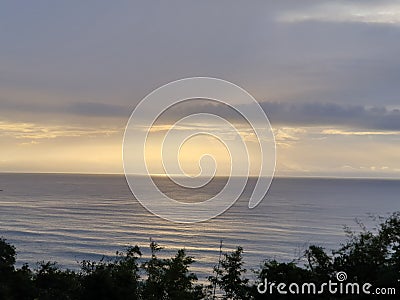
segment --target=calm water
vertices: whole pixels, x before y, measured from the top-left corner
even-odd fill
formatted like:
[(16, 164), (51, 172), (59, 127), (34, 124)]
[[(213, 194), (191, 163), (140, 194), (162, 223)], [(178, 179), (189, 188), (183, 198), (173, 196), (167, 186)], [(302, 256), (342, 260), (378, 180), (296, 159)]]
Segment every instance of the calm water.
[[(256, 268), (265, 258), (275, 258), (281, 260), (290, 260), (297, 257), (309, 244), (317, 244), (330, 249), (335, 248), (344, 240), (343, 225), (355, 225), (354, 218), (359, 217), (372, 227), (373, 222), (367, 220), (367, 214), (385, 215), (400, 209), (400, 181), (388, 180), (278, 178), (274, 180), (266, 198), (256, 209), (248, 210), (247, 203), (248, 188), (240, 200), (224, 214), (210, 221), (192, 225), (170, 223), (150, 214), (133, 198), (123, 176), (115, 175), (18, 174), (0, 174), (0, 228), (0, 233), (18, 248), (18, 264), (28, 263), (32, 266), (39, 260), (51, 260), (69, 268), (78, 268), (77, 262), (86, 259), (100, 259), (103, 254), (110, 255), (128, 245), (136, 244), (147, 248), (150, 237), (166, 248), (166, 254), (170, 255), (179, 248), (186, 248), (189, 254), (195, 256), (197, 262), (192, 270), (204, 275), (210, 273), (212, 266), (218, 261), (219, 241), (223, 239), (223, 250), (232, 250), (237, 244), (244, 248), (247, 268)], [(188, 201), (204, 200), (208, 193), (213, 196), (223, 183), (224, 179), (218, 179), (207, 189), (184, 195), (187, 191), (178, 190), (166, 180), (159, 177), (158, 183), (168, 192)]]

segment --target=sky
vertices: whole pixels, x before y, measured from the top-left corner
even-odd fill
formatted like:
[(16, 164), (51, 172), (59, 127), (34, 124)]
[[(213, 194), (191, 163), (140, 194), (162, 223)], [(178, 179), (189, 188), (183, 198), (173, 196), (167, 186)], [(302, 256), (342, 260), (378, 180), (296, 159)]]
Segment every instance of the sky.
[[(270, 119), (277, 145), (277, 176), (400, 177), (400, 1), (350, 1), (301, 0), (291, 1), (117, 1), (1, 1), (0, 19), (0, 172), (47, 172), (122, 173), (122, 137), (131, 112), (146, 95), (166, 83), (187, 77), (204, 76), (220, 78), (237, 84), (255, 97)], [(189, 147), (188, 172), (197, 172), (196, 159), (202, 152), (217, 148), (216, 144), (201, 141), (203, 148)]]

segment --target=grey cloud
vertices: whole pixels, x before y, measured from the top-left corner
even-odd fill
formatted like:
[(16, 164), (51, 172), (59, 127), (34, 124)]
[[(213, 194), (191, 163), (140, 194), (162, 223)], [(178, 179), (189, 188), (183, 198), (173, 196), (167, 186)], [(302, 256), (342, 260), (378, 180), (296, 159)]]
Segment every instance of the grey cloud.
[[(395, 131), (400, 130), (400, 109), (390, 109), (384, 106), (376, 106), (348, 105), (340, 103), (328, 102), (269, 102), (265, 101), (260, 103), (261, 107), (267, 115), (273, 126), (275, 125), (298, 126), (343, 126), (355, 129), (361, 129)], [(238, 121), (243, 122), (244, 120), (235, 110), (224, 105), (207, 100), (195, 99), (173, 106), (162, 115), (157, 122), (160, 124), (165, 124), (174, 122), (186, 116), (197, 113), (209, 113), (218, 115), (230, 121)], [(245, 112), (248, 106), (237, 106), (238, 111)]]
[[(384, 106), (347, 105), (342, 103), (328, 102), (278, 102), (266, 101), (259, 103), (273, 125), (310, 126), (344, 126), (355, 128), (377, 130), (400, 130), (400, 109), (391, 109)], [(121, 121), (128, 119), (135, 106), (115, 104), (90, 102), (75, 102), (62, 105), (58, 104), (28, 105), (23, 106), (25, 112), (40, 113), (39, 117), (45, 114), (63, 114), (73, 116), (95, 118), (110, 118), (110, 120), (117, 119)], [(157, 124), (164, 124), (174, 122), (186, 116), (197, 113), (209, 113), (218, 115), (230, 121), (244, 120), (235, 110), (221, 104), (217, 104), (213, 101), (198, 99), (193, 99), (174, 106), (165, 111), (157, 121)], [(23, 107), (18, 106), (6, 105), (6, 103), (0, 103), (2, 110), (15, 110), (21, 112)], [(246, 110), (246, 106), (239, 106), (239, 110)], [(137, 117), (147, 117), (145, 115)]]
[(372, 23), (396, 25), (400, 25), (399, 4), (393, 1), (332, 1), (328, 2), (324, 1), (318, 1), (318, 3), (304, 9), (288, 11), (282, 14), (279, 19), (284, 22), (301, 22), (306, 21), (335, 22), (355, 22)]
[[(1, 95), (0, 110), (6, 117), (22, 119), (21, 114), (31, 114), (32, 119), (43, 118), (43, 114), (65, 114), (65, 122), (70, 121), (69, 116), (127, 118), (137, 101), (156, 88), (173, 80), (193, 76), (205, 76), (218, 77), (237, 83), (259, 99), (269, 100), (262, 105), (271, 115), (272, 123), (305, 124), (341, 124), (351, 126), (374, 128), (398, 128), (398, 113), (389, 109), (375, 111), (368, 107), (398, 105), (400, 67), (399, 58), (400, 48), (399, 27), (383, 24), (344, 22), (280, 22), (278, 17), (288, 12), (313, 12), (333, 14), (323, 8), (333, 2), (328, 0), (276, 1), (255, 1), (250, 3), (226, 1), (198, 1), (144, 2), (139, 5), (129, 1), (111, 5), (101, 1), (56, 4), (49, 0), (36, 11), (37, 4), (30, 3), (22, 10), (18, 3), (10, 1), (0, 12), (0, 31), (3, 43), (0, 49), (0, 87), (18, 90), (32, 89), (41, 92), (34, 96), (28, 93), (22, 96)], [(390, 7), (397, 1), (338, 0), (339, 6)], [(209, 106), (210, 111), (222, 111), (222, 108)], [(50, 90), (52, 93), (45, 99), (40, 98)], [(184, 114), (189, 108), (182, 108)]]
[(70, 104), (66, 107), (66, 111), (73, 114), (88, 116), (92, 116), (101, 117), (103, 116), (112, 117), (129, 116), (130, 112), (130, 108), (122, 105), (105, 103), (85, 102), (78, 102)]
[[(400, 109), (392, 109), (382, 106), (376, 106), (348, 105), (339, 103), (303, 102), (292, 103), (284, 102), (261, 102), (260, 105), (267, 115), (273, 126), (278, 125), (301, 126), (344, 126), (356, 129), (383, 130), (400, 130)], [(241, 117), (238, 113), (224, 105), (217, 105), (211, 101), (199, 100), (193, 100), (186, 104), (178, 105), (167, 111), (167, 116), (161, 119), (166, 122), (178, 119), (191, 114), (201, 112), (212, 113), (231, 120), (237, 120)], [(246, 111), (246, 106), (238, 106), (239, 111)]]
[(273, 124), (311, 125), (332, 125), (381, 130), (400, 130), (400, 109), (389, 109), (385, 107), (367, 107), (359, 105), (344, 105), (333, 103), (293, 103), (263, 102), (261, 105)]
[[(39, 10), (35, 10), (36, 4), (28, 3), (22, 13), (18, 4), (10, 1), (0, 13), (0, 31), (3, 43), (0, 52), (0, 85), (9, 85), (17, 88), (31, 86), (40, 89), (54, 89), (72, 98), (81, 93), (104, 102), (128, 103), (132, 98), (141, 99), (150, 91), (173, 80), (196, 75), (220, 77), (239, 84), (261, 99), (287, 100), (284, 89), (290, 86), (290, 90), (298, 96), (306, 87), (305, 100), (340, 101), (341, 97), (333, 97), (342, 94), (353, 103), (377, 104), (376, 99), (386, 104), (394, 104), (393, 95), (399, 93), (398, 77), (399, 73), (398, 54), (400, 50), (399, 27), (372, 24), (329, 22), (321, 23), (305, 22), (293, 24), (276, 21), (276, 17), (287, 11), (308, 11), (316, 5), (329, 4), (333, 1), (303, 1), (255, 1), (251, 3), (226, 1), (191, 1), (144, 2), (139, 5), (130, 1), (109, 4), (97, 1), (77, 3), (56, 4), (50, 1)], [(331, 93), (331, 99), (322, 99), (314, 87)], [(376, 1), (339, 1), (343, 5), (350, 3), (376, 3)], [(69, 18), (64, 17), (66, 12), (70, 13)]]
[(4, 112), (9, 111), (11, 115), (15, 113), (26, 113), (42, 115), (56, 114), (84, 116), (89, 117), (128, 117), (131, 111), (130, 107), (123, 105), (98, 102), (86, 102), (82, 101), (80, 102), (62, 103), (56, 101), (47, 103), (23, 102), (22, 103), (9, 101), (2, 101), (0, 104), (0, 110)]

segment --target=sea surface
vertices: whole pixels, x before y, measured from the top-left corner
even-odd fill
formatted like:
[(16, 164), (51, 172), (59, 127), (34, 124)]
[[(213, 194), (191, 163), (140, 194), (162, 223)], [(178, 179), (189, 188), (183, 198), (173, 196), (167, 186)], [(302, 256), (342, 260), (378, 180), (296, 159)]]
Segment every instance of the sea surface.
[[(248, 269), (257, 269), (265, 258), (288, 261), (298, 258), (310, 244), (320, 245), (328, 249), (334, 249), (347, 239), (342, 228), (347, 225), (359, 231), (355, 218), (359, 219), (372, 229), (379, 222), (367, 216), (386, 216), (392, 212), (400, 210), (400, 180), (359, 179), (293, 178), (275, 178), (265, 199), (254, 209), (248, 209), (248, 198), (251, 192), (251, 184), (245, 190), (241, 198), (225, 213), (209, 221), (195, 224), (180, 224), (169, 222), (151, 214), (135, 200), (122, 175), (31, 174), (11, 174), (1, 173), (0, 178), (0, 215), (0, 235), (16, 246), (18, 266), (27, 263), (34, 268), (38, 261), (57, 261), (62, 267), (74, 269), (80, 268), (78, 262), (84, 260), (99, 260), (104, 255), (109, 256), (129, 245), (140, 245), (146, 258), (149, 253), (148, 247), (150, 238), (165, 248), (164, 255), (172, 256), (177, 249), (184, 248), (197, 260), (191, 270), (204, 278), (212, 273), (212, 268), (218, 261), (220, 240), (223, 244), (222, 251), (231, 251), (237, 246), (243, 246), (245, 265)], [(218, 177), (209, 186), (198, 191), (188, 191), (175, 187), (168, 179), (160, 177), (156, 181), (164, 192), (187, 201), (202, 201), (209, 196), (215, 195), (227, 180)]]

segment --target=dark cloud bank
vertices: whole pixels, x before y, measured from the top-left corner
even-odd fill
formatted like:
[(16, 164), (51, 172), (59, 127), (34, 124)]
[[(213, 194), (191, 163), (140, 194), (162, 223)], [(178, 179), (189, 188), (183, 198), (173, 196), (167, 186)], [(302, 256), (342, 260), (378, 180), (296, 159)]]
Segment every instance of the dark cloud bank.
[(359, 105), (345, 105), (333, 103), (290, 103), (264, 102), (260, 104), (269, 117), (272, 124), (312, 125), (324, 125), (347, 126), (364, 129), (379, 130), (400, 130), (400, 109), (389, 109), (385, 107), (366, 107)]
[[(336, 103), (302, 102), (260, 102), (261, 107), (265, 112), (273, 125), (304, 126), (344, 126), (358, 129), (400, 131), (400, 109), (393, 109), (383, 106), (373, 106), (349, 105)], [(2, 108), (8, 110), (29, 113), (54, 114), (74, 115), (83, 117), (94, 118), (116, 118), (120, 119), (124, 118), (128, 119), (135, 107), (116, 104), (112, 104), (92, 102), (76, 102), (65, 106), (59, 105), (35, 105), (22, 107), (1, 104)], [(170, 122), (192, 114), (202, 112), (216, 114), (226, 118), (237, 118), (239, 115), (232, 110), (222, 105), (215, 104), (215, 102), (197, 99), (199, 100), (192, 100), (187, 103), (178, 105), (165, 112), (170, 117), (163, 118), (164, 121)], [(245, 110), (245, 106), (238, 109)]]
[[(400, 109), (392, 109), (382, 106), (381, 107), (375, 106), (368, 107), (360, 105), (349, 105), (333, 103), (296, 103), (274, 102), (261, 102), (260, 105), (266, 113), (273, 125), (312, 126), (346, 126), (360, 129), (400, 131)], [(70, 112), (91, 116), (126, 116), (131, 112), (133, 108), (116, 105), (93, 103), (83, 103), (72, 106)], [(170, 113), (179, 118), (191, 114), (201, 112), (215, 113), (219, 115), (232, 117), (235, 114), (226, 114), (226, 108), (221, 105), (216, 105), (208, 101), (199, 100), (199, 101), (194, 100), (189, 104), (179, 108), (172, 109)]]

